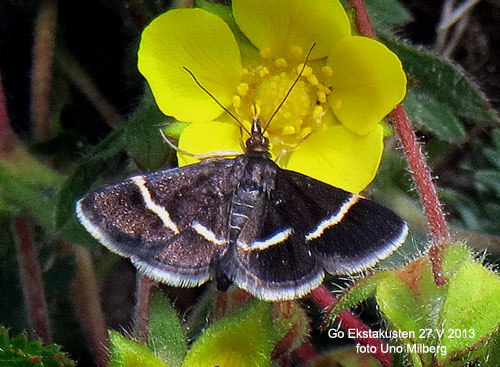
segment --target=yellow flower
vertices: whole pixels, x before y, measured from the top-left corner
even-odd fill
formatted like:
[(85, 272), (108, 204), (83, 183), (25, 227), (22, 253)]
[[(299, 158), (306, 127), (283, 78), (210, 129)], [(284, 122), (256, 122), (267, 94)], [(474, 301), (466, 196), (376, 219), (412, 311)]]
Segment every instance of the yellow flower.
[[(190, 123), (180, 136), (180, 148), (193, 153), (204, 153), (222, 150), (242, 150), (240, 142), (248, 137), (223, 109), (214, 102), (194, 81), (185, 68), (189, 69), (206, 89), (223, 105), (237, 116), (248, 129), (252, 120), (254, 105), (264, 126), (284, 97), (302, 67), (309, 49), (316, 43), (303, 74), (265, 132), (270, 140), (272, 158), (281, 157), (279, 163), (282, 167), (302, 173), (337, 187), (353, 192), (362, 191), (375, 176), (383, 152), (383, 130), (379, 121), (403, 99), (406, 88), (406, 79), (399, 59), (381, 43), (365, 37), (352, 36), (348, 18), (341, 4), (335, 0), (232, 0), (232, 14), (221, 17), (201, 9), (182, 9), (172, 10), (158, 17), (144, 30), (138, 55), (139, 70), (149, 82), (158, 106), (165, 114)], [(193, 158), (179, 154), (179, 165), (195, 162)]]

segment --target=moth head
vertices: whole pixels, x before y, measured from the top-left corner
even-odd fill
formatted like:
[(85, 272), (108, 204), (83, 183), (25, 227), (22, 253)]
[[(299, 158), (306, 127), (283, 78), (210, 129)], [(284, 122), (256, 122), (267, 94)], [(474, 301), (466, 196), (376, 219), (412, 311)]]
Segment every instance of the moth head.
[(246, 152), (249, 153), (258, 152), (256, 153), (264, 152), (268, 152), (269, 148), (269, 139), (263, 135), (260, 119), (256, 113), (253, 118), (250, 138), (246, 142)]

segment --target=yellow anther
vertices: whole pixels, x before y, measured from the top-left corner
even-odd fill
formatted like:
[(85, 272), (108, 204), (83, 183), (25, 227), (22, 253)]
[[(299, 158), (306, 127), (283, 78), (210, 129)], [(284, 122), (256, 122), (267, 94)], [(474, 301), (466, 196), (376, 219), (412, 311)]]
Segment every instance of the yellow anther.
[(317, 88), (326, 95), (328, 96), (331, 92), (331, 90), (322, 84), (321, 83), (317, 85)]
[(322, 92), (323, 91), (318, 91), (317, 94), (317, 98), (320, 103), (325, 103), (327, 99), (326, 97), (326, 93)]
[(238, 95), (233, 95), (232, 98), (232, 104), (236, 109), (240, 108), (241, 104), (241, 97)]
[(317, 86), (319, 82), (317, 77), (313, 74), (311, 74), (307, 76), (307, 79), (310, 84), (314, 86)]
[(299, 119), (301, 118), (297, 119), (294, 121), (294, 125), (298, 128), (300, 128), (303, 123), (303, 119)]
[(299, 46), (291, 46), (291, 54), (296, 57), (299, 57), (303, 55), (303, 51), (301, 47)]
[(283, 112), (282, 115), (284, 119), (289, 119), (291, 117), (291, 113), (287, 111), (285, 112)]
[(341, 100), (337, 100), (332, 103), (332, 109), (336, 110), (340, 110), (342, 106), (342, 102)]
[(283, 79), (287, 77), (287, 74), (285, 72), (281, 72), (280, 74), (280, 78)]
[(241, 75), (248, 75), (249, 73), (249, 72), (248, 68), (243, 68), (241, 71)]
[[(306, 77), (312, 74), (313, 71), (311, 67), (310, 66), (306, 66), (304, 70), (302, 75)], [(298, 65), (296, 70), (300, 73), (305, 64), (302, 63)]]
[(296, 130), (294, 126), (288, 125), (282, 129), (282, 134), (285, 135), (292, 135), (296, 133)]
[(314, 107), (312, 117), (317, 120), (321, 119), (324, 114), (324, 111), (322, 106), (317, 105), (317, 106)]
[(248, 93), (249, 89), (249, 88), (248, 84), (243, 82), (244, 83), (240, 83), (237, 87), (237, 92), (239, 96), (243, 97)]
[(306, 127), (302, 129), (301, 130), (299, 134), (302, 139), (303, 139), (309, 135), (312, 131), (311, 127)]
[(270, 57), (272, 53), (271, 49), (269, 47), (265, 47), (261, 49), (260, 52), (261, 57), (266, 58)]
[(275, 66), (280, 68), (284, 68), (288, 65), (286, 60), (283, 58), (279, 58), (275, 60)]
[(263, 78), (267, 76), (269, 73), (269, 71), (267, 67), (261, 67), (258, 71), (259, 76)]
[(327, 65), (326, 65), (322, 67), (321, 70), (322, 73), (327, 76), (331, 76), (333, 75), (333, 71), (331, 67)]

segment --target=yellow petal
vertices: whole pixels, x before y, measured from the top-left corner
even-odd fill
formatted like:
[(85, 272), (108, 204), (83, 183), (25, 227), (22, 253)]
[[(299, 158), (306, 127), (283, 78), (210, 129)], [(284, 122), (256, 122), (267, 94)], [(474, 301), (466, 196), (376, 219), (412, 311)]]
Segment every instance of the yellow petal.
[(336, 116), (348, 129), (359, 134), (366, 134), (403, 99), (406, 91), (406, 77), (400, 61), (397, 56), (381, 43), (373, 39), (362, 37), (350, 37), (341, 41), (334, 46), (327, 63), (333, 70), (331, 81), (333, 89), (329, 97), (329, 102)]
[[(238, 126), (232, 123), (228, 123), (213, 121), (207, 122), (197, 122), (189, 124), (182, 132), (179, 139), (179, 148), (190, 153), (196, 154), (215, 153), (225, 151), (239, 151), (243, 153), (240, 143), (240, 130)], [(196, 158), (179, 153), (177, 153), (179, 166), (200, 162)]]
[[(270, 57), (283, 57), (298, 60), (303, 60), (307, 52), (315, 42), (317, 43), (312, 53), (312, 60), (328, 56), (332, 46), (341, 39), (350, 35), (350, 26), (348, 18), (340, 2), (335, 0), (233, 0), (232, 4), (234, 17), (239, 27), (255, 46), (261, 50), (270, 50)], [(298, 52), (297, 46), (302, 52)]]
[(138, 55), (138, 67), (150, 85), (157, 103), (162, 112), (179, 120), (190, 122), (195, 121), (208, 121), (220, 115), (223, 111), (196, 83), (183, 67), (188, 68), (205, 88), (211, 93), (225, 106), (229, 106), (233, 95), (240, 81), (241, 61), (237, 43), (228, 26), (218, 17), (201, 9), (179, 9), (169, 11), (153, 20), (143, 32)]
[(381, 125), (377, 125), (369, 134), (361, 136), (353, 133), (340, 124), (329, 128), (326, 132), (319, 131), (310, 135), (291, 155), (286, 168), (306, 175), (336, 187), (355, 193), (360, 192), (373, 180), (378, 169), (383, 151), (383, 129)]

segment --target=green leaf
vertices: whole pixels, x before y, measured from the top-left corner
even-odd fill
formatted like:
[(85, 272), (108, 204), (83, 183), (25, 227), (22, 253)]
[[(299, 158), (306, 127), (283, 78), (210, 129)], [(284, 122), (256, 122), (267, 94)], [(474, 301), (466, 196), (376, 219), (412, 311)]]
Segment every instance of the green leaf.
[(167, 117), (161, 112), (157, 106), (150, 90), (147, 88), (141, 103), (134, 113), (129, 121), (124, 128), (124, 140), (129, 153), (139, 167), (143, 170), (147, 171), (156, 170), (162, 167), (165, 163), (166, 153), (170, 151), (167, 144), (163, 140), (159, 131), (162, 128), (172, 119)]
[(109, 333), (111, 355), (110, 356), (110, 367), (135, 367), (139, 366), (144, 367), (164, 367), (168, 366), (157, 357), (145, 346), (134, 341), (127, 339), (114, 330)]
[(192, 309), (188, 315), (186, 321), (183, 323), (185, 328), (186, 339), (190, 341), (196, 339), (202, 332), (206, 328), (216, 304), (217, 290), (215, 284), (209, 284), (195, 305), (193, 305)]
[(189, 125), (189, 124), (184, 122), (174, 121), (166, 126), (163, 130), (163, 131), (168, 137), (172, 137), (178, 139), (180, 136), (185, 127)]
[(500, 333), (496, 332), (488, 342), (486, 348), (485, 355), (481, 359), (477, 361), (477, 366), (484, 367), (496, 367), (500, 366)]
[(392, 324), (400, 330), (413, 331), (418, 335), (419, 330), (427, 325), (425, 321), (426, 317), (420, 303), (415, 298), (410, 289), (395, 274), (391, 274), (379, 283), (377, 287), (376, 298), (380, 309)]
[(408, 10), (396, 0), (367, 0), (365, 2), (367, 10), (374, 28), (377, 33), (383, 33), (387, 34), (389, 29), (393, 27), (403, 25), (413, 20), (412, 17)]
[(475, 176), (478, 181), (482, 183), (486, 186), (496, 191), (497, 194), (500, 195), (500, 171), (494, 170), (480, 170), (476, 172)]
[(271, 360), (271, 353), (276, 342), (271, 316), (272, 312), (272, 304), (256, 300), (252, 300), (232, 314), (221, 319), (208, 328), (191, 347), (184, 362), (184, 367), (214, 366), (225, 367), (240, 366), (238, 367), (270, 366)]
[(331, 322), (342, 311), (348, 308), (356, 306), (368, 298), (374, 296), (379, 283), (388, 276), (392, 276), (390, 272), (381, 271), (361, 279), (354, 284), (352, 288), (348, 289), (335, 304), (330, 313)]
[(8, 168), (0, 164), (0, 194), (5, 202), (14, 210), (18, 209), (23, 210), (27, 210), (37, 218), (38, 222), (48, 230), (54, 230), (54, 217), (56, 198), (58, 187), (52, 186), (38, 185), (37, 182), (31, 182), (27, 181), (22, 177), (13, 172)]
[(452, 278), (455, 273), (466, 261), (470, 261), (472, 259), (470, 251), (465, 245), (455, 244), (450, 246), (446, 249), (443, 261), (443, 275), (448, 279)]
[(231, 6), (226, 5), (219, 3), (211, 1), (203, 0), (196, 0), (195, 2), (196, 6), (218, 16), (228, 24), (233, 32), (236, 30), (240, 31), (238, 26), (237, 26), (233, 17), (232, 12)]
[(239, 48), (241, 53), (255, 58), (259, 55), (259, 51), (250, 41), (246, 36), (239, 28), (235, 21), (233, 16), (231, 7), (229, 6), (211, 1), (203, 0), (195, 0), (196, 6), (205, 10), (220, 17), (229, 27), (238, 43)]
[(443, 103), (423, 91), (415, 92), (409, 90), (403, 104), (412, 122), (418, 126), (423, 127), (427, 130), (436, 135), (439, 139), (450, 142), (458, 142), (465, 138), (466, 133), (465, 129), (461, 121), (456, 116), (452, 107), (445, 103)]
[(125, 149), (124, 139), (122, 138), (123, 130), (117, 129), (100, 142), (68, 178), (64, 184), (59, 194), (56, 213), (56, 227), (59, 229), (63, 227), (69, 219), (75, 216), (74, 211), (76, 201), (82, 197), (91, 187), (92, 185), (103, 172), (106, 172), (113, 163), (114, 158)]
[(496, 115), (490, 107), (488, 102), (484, 96), (472, 82), (468, 80), (462, 71), (455, 67), (421, 49), (416, 49), (401, 41), (388, 38), (382, 35), (381, 40), (394, 52), (401, 58), (405, 69), (416, 81), (413, 91), (418, 94), (422, 93), (433, 98), (443, 104), (447, 104), (457, 117), (464, 118), (479, 124), (493, 124), (496, 120)]
[[(430, 329), (430, 325), (427, 322), (427, 316), (425, 311), (415, 297), (410, 289), (394, 274), (387, 277), (378, 284), (376, 298), (380, 309), (394, 327), (399, 330), (414, 333), (415, 337), (403, 340), (401, 341), (406, 344), (429, 344), (429, 339), (420, 339), (420, 329)], [(426, 360), (431, 356), (421, 356), (416, 352), (409, 352), (411, 358), (415, 366), (422, 366), (422, 357)]]
[(13, 151), (3, 154), (0, 159), (0, 210), (14, 214), (24, 211), (28, 211), (37, 218), (38, 222), (48, 230), (53, 230), (54, 226), (54, 205), (58, 191), (62, 183), (62, 179), (58, 174), (35, 159), (22, 145), (18, 145)]
[(483, 151), (484, 156), (487, 158), (490, 163), (499, 169), (500, 169), (500, 149), (484, 148)]
[(358, 352), (355, 347), (350, 346), (346, 347), (336, 348), (335, 350), (324, 353), (316, 357), (307, 363), (307, 367), (325, 367), (329, 366), (348, 367), (380, 367), (381, 365), (376, 358), (369, 354)]
[(8, 334), (8, 330), (0, 325), (0, 366), (31, 367), (71, 367), (75, 366), (75, 362), (68, 358), (65, 353), (60, 351), (61, 347), (55, 344), (45, 345), (38, 339), (28, 339), (26, 334), (21, 334), (14, 337), (10, 338)]
[[(480, 341), (494, 332), (500, 323), (500, 277), (473, 260), (465, 262), (449, 281), (447, 298), (440, 316), (441, 322), (445, 331), (445, 335), (441, 341), (441, 345), (446, 346), (447, 350), (446, 356), (438, 355), (438, 359), (443, 360), (459, 352), (466, 352)], [(450, 335), (449, 330), (459, 330), (460, 334)]]
[(154, 354), (165, 362), (170, 367), (180, 367), (187, 353), (187, 347), (184, 334), (176, 312), (170, 303), (168, 299), (162, 292), (158, 290), (152, 293), (150, 300), (149, 331), (149, 347)]
[(114, 131), (98, 144), (75, 170), (65, 183), (60, 193), (56, 213), (56, 225), (60, 230), (70, 218), (74, 218), (74, 209), (76, 201), (82, 197), (92, 187), (93, 183), (113, 166), (118, 155), (127, 150), (141, 168), (145, 170), (156, 169), (163, 165), (168, 148), (162, 139), (159, 130), (165, 123), (167, 119), (158, 109), (150, 93), (146, 91), (143, 100), (129, 122)]
[(498, 151), (499, 149), (500, 151), (500, 128), (496, 128), (498, 129), (493, 130), (492, 135), (492, 139), (494, 144)]

